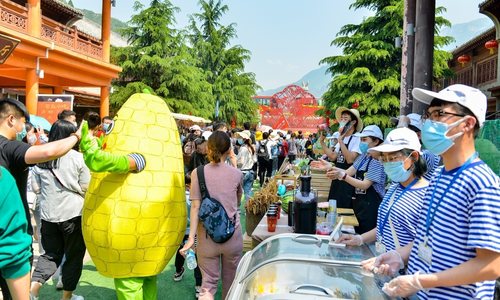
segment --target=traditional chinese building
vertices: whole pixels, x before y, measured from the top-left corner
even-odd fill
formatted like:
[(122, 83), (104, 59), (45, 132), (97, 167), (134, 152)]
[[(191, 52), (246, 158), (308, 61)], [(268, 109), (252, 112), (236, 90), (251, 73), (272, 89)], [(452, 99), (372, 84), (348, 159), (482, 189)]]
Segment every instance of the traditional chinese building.
[[(102, 21), (101, 38), (97, 38), (78, 29), (74, 24), (83, 18), (82, 12), (57, 0), (0, 0), (0, 32), (5, 38), (19, 41), (18, 45), (0, 66), (0, 94), (17, 94), (19, 99), (23, 101), (31, 114), (37, 114), (37, 94), (55, 94), (72, 93), (80, 95), (79, 99), (86, 105), (85, 101), (94, 103), (98, 99), (100, 115), (104, 116), (109, 114), (109, 97), (111, 80), (118, 77), (121, 68), (110, 63), (111, 7), (112, 0), (102, 0)], [(80, 90), (75, 91), (72, 87), (97, 88), (100, 92), (97, 97), (95, 92), (90, 93)], [(0, 49), (0, 59), (6, 53), (8, 49)]]
[(488, 0), (479, 5), (480, 12), (486, 15), (492, 20), (493, 27), (479, 35), (452, 51), (453, 58), (449, 63), (450, 68), (455, 72), (454, 77), (444, 80), (443, 86), (458, 83), (464, 84), (475, 87), (483, 91), (488, 97), (488, 102), (487, 119), (496, 119), (500, 118), (500, 80), (498, 64), (499, 60), (498, 51), (498, 43), (500, 28), (500, 1), (496, 0)]
[(305, 132), (315, 132), (318, 125), (325, 123), (325, 119), (315, 114), (317, 110), (322, 108), (319, 104), (315, 96), (304, 89), (296, 85), (290, 85), (271, 96), (254, 96), (253, 98), (259, 105), (259, 110), (261, 118), (261, 124), (270, 126), (274, 129), (290, 130), (295, 131), (301, 130)]

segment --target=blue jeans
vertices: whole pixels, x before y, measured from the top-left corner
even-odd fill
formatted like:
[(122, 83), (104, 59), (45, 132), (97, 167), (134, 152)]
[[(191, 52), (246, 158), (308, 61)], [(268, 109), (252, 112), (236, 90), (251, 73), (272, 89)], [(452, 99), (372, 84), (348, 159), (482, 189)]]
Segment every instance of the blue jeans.
[(254, 183), (254, 171), (245, 171), (243, 177), (243, 188), (245, 199), (246, 202), (253, 194), (252, 191), (253, 181)]

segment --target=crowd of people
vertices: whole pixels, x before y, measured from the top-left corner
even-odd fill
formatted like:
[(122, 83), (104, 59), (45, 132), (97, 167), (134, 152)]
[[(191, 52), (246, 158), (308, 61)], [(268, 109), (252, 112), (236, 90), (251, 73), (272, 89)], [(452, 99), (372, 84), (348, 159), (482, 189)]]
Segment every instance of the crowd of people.
[[(201, 299), (212, 299), (222, 279), (222, 298), (226, 296), (234, 278), (243, 248), (240, 214), (241, 204), (275, 175), (286, 160), (292, 164), (300, 153), (311, 159), (311, 168), (325, 171), (331, 183), (328, 199), (337, 199), (338, 207), (353, 209), (359, 222), (354, 234), (343, 234), (337, 242), (353, 246), (374, 243), (378, 256), (361, 264), (367, 271), (396, 277), (382, 288), (388, 295), (404, 297), (416, 294), (419, 299), (493, 299), (495, 281), (500, 275), (500, 179), (478, 156), (474, 146), (474, 139), (485, 120), (486, 98), (479, 90), (463, 85), (453, 85), (437, 93), (421, 89), (413, 89), (414, 98), (429, 105), (423, 116), (414, 113), (394, 118), (395, 128), (385, 138), (380, 126), (364, 124), (358, 110), (339, 106), (335, 115), (339, 125), (338, 132), (329, 132), (328, 128), (319, 128), (316, 134), (268, 129), (259, 131), (246, 122), (242, 128), (229, 130), (227, 124), (219, 122), (203, 128), (197, 125), (179, 129), (184, 162), (188, 226), (175, 258), (175, 271), (172, 281), (181, 281), (185, 274), (184, 260), (189, 249), (196, 249), (197, 266), (194, 270), (195, 284), (193, 294)], [(63, 291), (62, 299), (83, 300), (74, 293), (82, 272), (83, 259), (86, 249), (81, 230), (82, 208), (91, 173), (78, 149), (82, 133), (76, 122), (76, 113), (64, 110), (48, 132), (30, 123), (27, 109), (21, 102), (6, 98), (0, 102), (0, 209), (4, 212), (0, 217), (0, 247), (9, 251), (0, 251), (0, 285), (4, 299), (37, 299), (43, 284), (60, 269), (60, 287)], [(200, 169), (204, 176), (203, 183), (210, 195), (218, 200), (235, 226), (235, 233), (224, 243), (214, 243), (198, 216), (203, 198), (199, 175)], [(107, 132), (113, 119), (90, 112), (83, 117), (88, 123), (89, 133), (96, 141)], [(36, 266), (32, 266), (32, 236), (40, 241), (40, 255)], [(33, 229), (30, 212), (34, 215), (35, 225)]]

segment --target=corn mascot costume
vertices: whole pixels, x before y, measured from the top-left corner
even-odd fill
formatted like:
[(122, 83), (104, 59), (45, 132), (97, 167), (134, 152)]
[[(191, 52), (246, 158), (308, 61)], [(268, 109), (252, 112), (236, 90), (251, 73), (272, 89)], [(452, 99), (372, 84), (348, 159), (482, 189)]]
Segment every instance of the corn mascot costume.
[[(94, 139), (88, 135), (88, 125), (84, 123), (82, 129), (82, 140), (80, 145), (86, 164), (93, 173), (85, 199), (82, 218), (84, 239), (89, 253), (99, 273), (105, 276), (114, 278), (116, 291), (118, 299), (157, 299), (156, 275), (160, 273), (174, 254), (182, 240), (186, 226), (186, 212), (184, 182), (184, 170), (179, 136), (176, 124), (165, 102), (160, 98), (147, 93), (139, 93), (131, 96), (119, 110), (103, 141)], [(106, 143), (105, 149), (101, 148), (102, 142)]]

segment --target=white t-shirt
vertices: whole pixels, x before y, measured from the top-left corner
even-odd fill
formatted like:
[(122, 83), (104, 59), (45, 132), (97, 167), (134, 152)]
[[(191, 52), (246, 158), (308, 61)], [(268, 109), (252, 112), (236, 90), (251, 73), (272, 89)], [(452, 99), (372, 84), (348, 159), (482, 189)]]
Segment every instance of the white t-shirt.
[[(359, 150), (360, 138), (356, 136), (352, 135), (350, 136), (344, 137), (343, 141), (346, 146), (349, 142), (348, 149), (349, 151), (353, 151), (358, 153), (361, 154), (361, 151)], [(340, 151), (340, 145), (338, 142), (335, 146), (335, 150), (334, 150), (337, 155)], [(352, 136), (352, 140), (351, 138)], [(349, 141), (350, 139), (350, 143)]]

